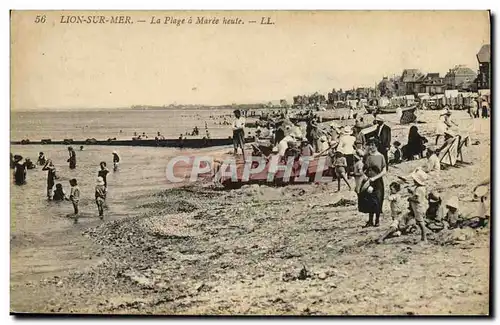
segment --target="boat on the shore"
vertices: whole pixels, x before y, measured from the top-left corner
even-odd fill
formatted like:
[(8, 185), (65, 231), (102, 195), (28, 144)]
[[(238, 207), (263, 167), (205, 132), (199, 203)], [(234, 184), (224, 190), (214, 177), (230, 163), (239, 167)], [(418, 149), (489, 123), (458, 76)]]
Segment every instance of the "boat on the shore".
[[(64, 139), (64, 140), (41, 139), (40, 141), (30, 141), (28, 138), (20, 141), (11, 141), (11, 145), (69, 145), (67, 146), (76, 145), (93, 145), (116, 146), (126, 146), (149, 147), (166, 147), (189, 148), (200, 148), (231, 145), (233, 144), (232, 136), (227, 138), (202, 139), (198, 138), (194, 139), (144, 139), (122, 140), (112, 139), (102, 140), (98, 140), (94, 138), (83, 140)], [(255, 141), (254, 137), (249, 137), (245, 139), (246, 144)]]

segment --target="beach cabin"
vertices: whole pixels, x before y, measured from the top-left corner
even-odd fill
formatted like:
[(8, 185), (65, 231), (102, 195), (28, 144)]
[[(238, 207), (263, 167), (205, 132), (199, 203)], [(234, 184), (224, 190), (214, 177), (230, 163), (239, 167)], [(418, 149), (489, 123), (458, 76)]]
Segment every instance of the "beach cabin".
[(445, 95), (444, 93), (445, 99), (445, 103), (446, 105), (450, 105), (452, 107), (456, 105), (458, 105), (458, 97), (459, 91), (455, 89), (456, 90), (445, 90)]
[(381, 107), (386, 107), (390, 104), (390, 100), (386, 97), (380, 97), (378, 103), (379, 101), (378, 106)]
[(429, 105), (429, 101), (430, 97), (429, 93), (418, 93), (417, 96), (422, 104), (425, 105), (425, 106), (427, 109)]
[(410, 106), (415, 104), (415, 99), (414, 95), (406, 95), (405, 98), (405, 104), (406, 106)]

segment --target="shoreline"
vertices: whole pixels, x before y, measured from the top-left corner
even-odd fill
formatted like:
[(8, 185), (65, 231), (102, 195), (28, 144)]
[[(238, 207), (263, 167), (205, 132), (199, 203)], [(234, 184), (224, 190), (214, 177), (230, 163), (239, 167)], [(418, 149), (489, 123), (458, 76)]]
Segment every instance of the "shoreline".
[[(357, 212), (355, 194), (344, 189), (334, 193), (335, 184), (305, 184), (276, 187), (252, 185), (236, 190), (214, 190), (204, 186), (188, 186), (154, 191), (146, 189), (132, 193), (125, 200), (124, 213), (101, 222), (83, 222), (59, 238), (45, 245), (67, 245), (72, 251), (51, 257), (51, 263), (69, 266), (62, 261), (81, 260), (72, 270), (62, 270), (57, 275), (37, 274), (42, 266), (34, 264), (26, 269), (37, 279), (11, 281), (11, 311), (140, 314), (259, 314), (316, 315), (392, 314), (396, 315), (421, 314), (487, 314), (489, 301), (489, 228), (476, 230), (466, 229), (443, 232), (429, 236), (430, 245), (419, 245), (417, 234), (392, 239), (381, 245), (372, 243), (388, 226), (390, 219), (386, 202), (380, 228), (362, 229), (366, 216)], [(458, 195), (465, 212), (474, 211), (476, 203), (470, 202), (472, 189), (479, 174), (490, 175), (490, 161), (484, 150), (490, 150), (489, 120), (469, 120), (464, 115), (457, 120), (480, 144), (468, 146), (464, 158), (472, 164), (444, 169), (428, 185), (445, 196)], [(424, 161), (416, 160), (390, 167), (385, 187), (398, 176), (407, 175)], [(424, 135), (434, 130), (433, 115), (424, 116), (428, 123), (419, 126)], [(227, 147), (202, 152), (216, 156), (229, 155), (233, 148)], [(405, 138), (407, 126), (396, 126), (395, 138)], [(299, 279), (301, 270), (305, 265), (307, 273), (304, 279)]]

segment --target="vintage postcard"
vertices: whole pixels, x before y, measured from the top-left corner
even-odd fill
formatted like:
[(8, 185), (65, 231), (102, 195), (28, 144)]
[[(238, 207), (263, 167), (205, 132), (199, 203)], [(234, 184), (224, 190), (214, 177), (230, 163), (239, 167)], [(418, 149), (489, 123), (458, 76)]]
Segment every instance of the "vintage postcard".
[(11, 38), (10, 163), (10, 313), (211, 315), (490, 315), (490, 279), (491, 47), (490, 11), (12, 11), (10, 15)]

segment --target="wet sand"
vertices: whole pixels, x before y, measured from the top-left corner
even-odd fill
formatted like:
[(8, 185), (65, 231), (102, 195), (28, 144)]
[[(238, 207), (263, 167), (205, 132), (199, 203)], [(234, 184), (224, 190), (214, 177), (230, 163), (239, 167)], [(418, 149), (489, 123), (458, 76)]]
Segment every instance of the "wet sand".
[[(117, 196), (109, 195), (109, 218), (101, 223), (91, 211), (76, 227), (66, 220), (67, 224), (51, 231), (38, 232), (33, 229), (15, 228), (11, 237), (11, 310), (21, 312), (133, 313), (178, 314), (302, 314), (310, 315), (349, 314), (489, 314), (489, 228), (477, 230), (465, 229), (432, 234), (427, 245), (418, 244), (418, 234), (391, 239), (381, 245), (372, 243), (389, 225), (388, 203), (384, 205), (381, 228), (361, 229), (367, 217), (357, 212), (355, 194), (344, 189), (339, 193), (334, 193), (337, 184), (318, 185), (308, 184), (276, 188), (254, 185), (231, 191), (218, 191), (200, 183), (181, 189), (166, 189), (147, 181), (141, 186), (142, 175), (133, 172), (134, 160), (129, 158), (132, 181), (116, 182)], [(490, 120), (470, 119), (465, 112), (453, 112), (454, 121), (479, 144), (466, 147), (463, 158), (470, 164), (441, 171), (439, 176), (430, 181), (429, 187), (438, 191), (446, 198), (452, 195), (458, 195), (465, 212), (474, 212), (478, 202), (471, 202), (473, 186), (490, 175)], [(424, 160), (401, 163), (390, 168), (385, 184), (408, 174)], [(425, 136), (434, 131), (438, 112), (425, 112), (421, 119), (427, 123), (418, 125)], [(394, 125), (395, 115), (387, 115), (395, 139), (405, 144), (409, 126)], [(158, 170), (153, 163), (147, 170)]]

